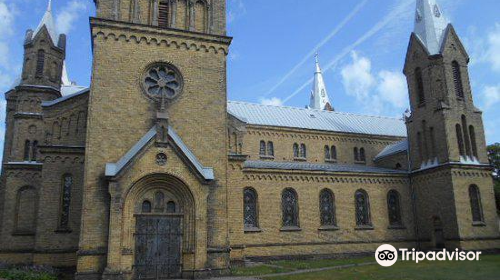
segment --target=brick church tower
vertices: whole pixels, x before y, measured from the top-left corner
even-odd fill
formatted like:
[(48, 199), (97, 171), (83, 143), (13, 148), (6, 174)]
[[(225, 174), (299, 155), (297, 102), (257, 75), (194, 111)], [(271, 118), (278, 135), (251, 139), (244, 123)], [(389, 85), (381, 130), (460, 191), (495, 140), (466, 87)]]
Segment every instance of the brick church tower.
[[(225, 0), (158, 0), (150, 1), (100, 0), (96, 2), (97, 14), (91, 21), (94, 60), (90, 96), (86, 151), (82, 224), (77, 269), (77, 279), (128, 279), (134, 275), (140, 279), (144, 278), (198, 277), (207, 274), (224, 274), (229, 266), (229, 246), (226, 203), (227, 136), (226, 57), (231, 38), (226, 37)], [(166, 248), (150, 247), (156, 242)], [(147, 255), (153, 249), (153, 255)]]
[(468, 71), (469, 57), (453, 27), (444, 16), (435, 0), (417, 0), (415, 31), (411, 36), (404, 70), (409, 86), (411, 113), (406, 119), (408, 131), (411, 177), (416, 203), (416, 230), (423, 247), (475, 248), (488, 247), (488, 241), (498, 238), (498, 234), (491, 174), (486, 151), (486, 146), (481, 111), (474, 106)]

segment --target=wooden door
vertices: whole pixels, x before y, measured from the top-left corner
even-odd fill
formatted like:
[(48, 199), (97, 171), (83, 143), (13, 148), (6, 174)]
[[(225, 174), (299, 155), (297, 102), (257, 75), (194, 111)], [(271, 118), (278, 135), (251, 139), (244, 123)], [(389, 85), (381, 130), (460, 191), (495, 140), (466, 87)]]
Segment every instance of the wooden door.
[(181, 251), (182, 229), (182, 216), (178, 215), (138, 215), (136, 218), (136, 228), (135, 263), (134, 267), (135, 273), (135, 279), (148, 280), (156, 280), (178, 278), (182, 276)]

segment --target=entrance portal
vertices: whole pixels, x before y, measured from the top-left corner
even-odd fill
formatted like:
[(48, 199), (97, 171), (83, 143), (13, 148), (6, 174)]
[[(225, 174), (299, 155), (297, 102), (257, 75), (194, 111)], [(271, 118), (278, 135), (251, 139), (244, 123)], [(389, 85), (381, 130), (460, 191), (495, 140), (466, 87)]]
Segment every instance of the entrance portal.
[(182, 215), (178, 214), (146, 214), (136, 216), (135, 253), (135, 279), (156, 280), (176, 278), (180, 278), (182, 273), (181, 254), (182, 226)]

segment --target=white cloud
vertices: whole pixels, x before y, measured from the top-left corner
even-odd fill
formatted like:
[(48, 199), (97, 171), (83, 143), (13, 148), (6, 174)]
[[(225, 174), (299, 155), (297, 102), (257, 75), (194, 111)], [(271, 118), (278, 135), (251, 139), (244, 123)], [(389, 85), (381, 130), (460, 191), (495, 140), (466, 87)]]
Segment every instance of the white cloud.
[(283, 101), (280, 98), (274, 97), (271, 98), (261, 98), (260, 101), (262, 105), (282, 106), (283, 105)]
[(341, 71), (342, 80), (345, 90), (347, 94), (355, 97), (359, 100), (366, 98), (372, 89), (375, 84), (375, 79), (371, 72), (371, 62), (368, 58), (364, 57), (360, 57), (354, 50), (351, 54), (352, 63), (345, 66)]
[(497, 86), (486, 86), (483, 91), (483, 100), (486, 108), (489, 108), (495, 104), (500, 102), (500, 84)]
[(488, 47), (486, 53), (486, 58), (492, 66), (493, 70), (498, 71), (500, 71), (500, 23), (497, 23), (494, 30), (488, 34)]
[(7, 5), (5, 0), (0, 0), (0, 33), (1, 39), (5, 39), (2, 37), (7, 35), (7, 36), (12, 34), (13, 30), (14, 15), (13, 8), (13, 7)]
[(57, 28), (60, 33), (68, 34), (71, 29), (73, 28), (73, 24), (78, 17), (83, 14), (87, 7), (84, 1), (78, 0), (72, 0), (68, 5), (63, 8), (56, 18), (56, 24)]
[(240, 17), (246, 14), (246, 8), (244, 4), (243, 0), (229, 0), (228, 2), (227, 17), (227, 23), (230, 24)]
[(388, 102), (397, 108), (403, 108), (407, 107), (408, 97), (407, 85), (406, 78), (402, 73), (398, 72), (384, 71), (379, 72), (379, 84), (377, 88), (378, 93), (383, 100)]
[[(7, 73), (12, 73), (14, 68), (11, 64), (10, 58), (9, 41), (10, 40), (14, 30), (15, 7), (13, 3), (7, 4), (7, 0), (0, 0), (0, 91), (7, 90), (10, 85), (12, 81), (12, 77)], [(0, 117), (0, 122), (4, 119)]]

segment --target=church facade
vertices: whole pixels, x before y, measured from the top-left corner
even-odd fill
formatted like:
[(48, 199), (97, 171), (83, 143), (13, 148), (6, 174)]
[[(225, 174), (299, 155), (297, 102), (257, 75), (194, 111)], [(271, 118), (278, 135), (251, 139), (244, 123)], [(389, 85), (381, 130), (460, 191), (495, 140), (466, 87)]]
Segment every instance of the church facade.
[(96, 0), (97, 15), (90, 19), (93, 56), (91, 88), (80, 87), (68, 81), (65, 66), (66, 36), (56, 32), (50, 4), (39, 26), (26, 32), (23, 72), (15, 86), (5, 94), (7, 102), (6, 127), (0, 194), (0, 261), (51, 265), (58, 267), (76, 267), (76, 279), (150, 279), (193, 278), (227, 274), (231, 263), (244, 260), (373, 253), (379, 245), (387, 243), (400, 247), (427, 249), (439, 248), (473, 250), (500, 249), (500, 240), (490, 167), (488, 162), (481, 111), (474, 105), (468, 72), (469, 57), (453, 27), (445, 18), (435, 0), (417, 0), (415, 30), (411, 35), (404, 70), (408, 83), (411, 108), (404, 120), (336, 112), (326, 90), (318, 60), (310, 103), (307, 108), (269, 106), (227, 100), (226, 67), (231, 38), (226, 35), (226, 4), (224, 0)]

